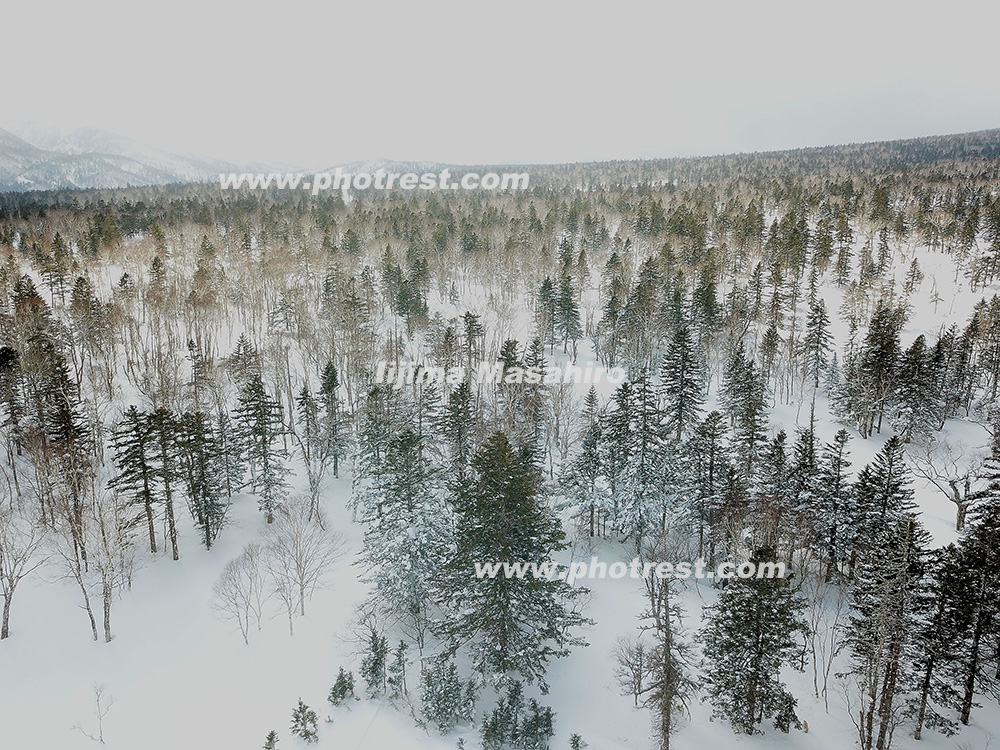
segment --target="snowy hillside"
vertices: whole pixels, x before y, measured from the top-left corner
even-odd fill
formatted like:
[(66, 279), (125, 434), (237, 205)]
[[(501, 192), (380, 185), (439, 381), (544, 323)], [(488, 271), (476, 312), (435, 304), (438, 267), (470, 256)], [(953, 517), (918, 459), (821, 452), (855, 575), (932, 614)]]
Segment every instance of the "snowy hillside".
[(133, 139), (93, 128), (82, 128), (67, 132), (24, 125), (11, 132), (0, 128), (0, 191), (49, 190), (67, 188), (115, 188), (144, 185), (161, 185), (181, 182), (216, 181), (220, 172), (268, 171), (267, 165), (240, 165), (188, 155), (172, 154), (137, 142)]

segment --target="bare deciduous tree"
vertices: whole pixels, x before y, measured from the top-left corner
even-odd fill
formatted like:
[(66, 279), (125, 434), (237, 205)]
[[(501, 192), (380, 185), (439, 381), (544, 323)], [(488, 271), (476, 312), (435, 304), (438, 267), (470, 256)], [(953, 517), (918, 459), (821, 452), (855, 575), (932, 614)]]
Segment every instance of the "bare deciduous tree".
[(962, 443), (951, 443), (945, 439), (930, 435), (911, 443), (908, 455), (916, 473), (928, 481), (956, 506), (956, 530), (960, 532), (964, 529), (966, 517), (971, 504), (982, 495), (983, 489), (980, 485), (980, 475), (987, 455), (983, 450), (972, 448)]
[(111, 622), (111, 610), (114, 596), (130, 578), (134, 560), (132, 552), (134, 540), (128, 520), (128, 504), (121, 495), (95, 483), (89, 517), (85, 520), (84, 533), (91, 553), (90, 561), (99, 578), (103, 615), (104, 640), (109, 643), (112, 639)]
[(822, 575), (805, 575), (800, 589), (808, 603), (808, 649), (812, 663), (814, 696), (823, 698), (825, 709), (829, 713), (829, 679), (834, 661), (844, 646), (842, 629), (847, 617), (849, 606), (849, 593), (844, 579), (839, 579), (834, 583), (825, 583)]
[(329, 530), (321, 510), (311, 508), (311, 503), (306, 498), (296, 497), (283, 505), (275, 515), (275, 522), (265, 529), (266, 564), (274, 592), (283, 604), (288, 616), (290, 633), (293, 632), (293, 616), (297, 610), (300, 616), (305, 616), (305, 602), (322, 583), (324, 577), (341, 554), (344, 542), (342, 536)]
[(80, 724), (76, 724), (71, 728), (78, 730), (89, 739), (104, 745), (103, 721), (109, 712), (115, 701), (113, 696), (106, 697), (106, 685), (95, 683), (92, 688), (95, 705), (94, 715), (97, 721), (97, 729), (96, 733), (87, 732)]
[(12, 600), (16, 589), (21, 580), (29, 575), (45, 561), (45, 555), (41, 554), (41, 546), (44, 538), (41, 527), (27, 518), (20, 512), (10, 507), (0, 507), (0, 589), (4, 599), (0, 629), (0, 639), (6, 639), (9, 635), (9, 617)]
[(652, 678), (652, 662), (650, 654), (650, 649), (640, 637), (622, 637), (616, 641), (613, 651), (613, 657), (615, 661), (615, 669), (614, 673), (623, 694), (632, 696), (636, 707), (640, 706), (640, 699), (646, 692), (648, 683)]
[(251, 541), (239, 555), (227, 564), (213, 588), (213, 608), (225, 619), (236, 620), (245, 643), (248, 644), (248, 638), (251, 618), (256, 621), (257, 629), (260, 630), (263, 613), (263, 605), (267, 598), (264, 576), (263, 563), (264, 550), (261, 544)]

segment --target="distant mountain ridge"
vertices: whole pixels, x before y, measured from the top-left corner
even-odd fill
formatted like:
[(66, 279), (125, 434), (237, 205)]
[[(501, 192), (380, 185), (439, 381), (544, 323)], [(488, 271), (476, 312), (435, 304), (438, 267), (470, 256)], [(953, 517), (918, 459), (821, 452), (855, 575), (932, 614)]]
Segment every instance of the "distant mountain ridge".
[(128, 137), (93, 128), (81, 128), (68, 132), (25, 125), (16, 129), (16, 133), (0, 128), (0, 192), (78, 188), (115, 188), (218, 180), (219, 172), (273, 171), (280, 167), (259, 164), (241, 165), (189, 155), (175, 154), (142, 144)]
[(374, 174), (380, 169), (387, 173), (397, 173), (401, 174), (410, 173), (420, 174), (425, 173), (436, 173), (446, 168), (464, 170), (468, 167), (425, 161), (399, 161), (383, 158), (371, 158), (332, 166), (316, 171), (334, 173), (339, 168), (344, 173), (354, 174), (363, 173)]

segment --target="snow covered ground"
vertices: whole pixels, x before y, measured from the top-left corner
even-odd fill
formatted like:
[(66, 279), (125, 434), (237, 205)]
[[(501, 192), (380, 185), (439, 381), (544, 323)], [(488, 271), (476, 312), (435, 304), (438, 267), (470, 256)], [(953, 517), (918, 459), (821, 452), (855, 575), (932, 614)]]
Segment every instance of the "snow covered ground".
[[(271, 616), (245, 646), (233, 623), (220, 619), (212, 607), (212, 587), (226, 563), (262, 532), (264, 522), (253, 496), (235, 497), (230, 525), (210, 552), (201, 547), (186, 515), (181, 523), (181, 560), (145, 554), (134, 576), (134, 587), (115, 602), (111, 623), (116, 636), (110, 644), (92, 641), (75, 583), (57, 579), (54, 564), (21, 584), (12, 607), (11, 638), (0, 643), (0, 746), (18, 750), (87, 748), (102, 740), (107, 747), (123, 750), (191, 748), (260, 748), (269, 729), (279, 731), (281, 749), (301, 746), (288, 732), (291, 711), (301, 696), (321, 717), (319, 748), (453, 748), (463, 736), (469, 748), (479, 746), (476, 731), (466, 726), (445, 737), (418, 728), (406, 704), (364, 699), (333, 709), (325, 699), (340, 666), (357, 671), (360, 656), (350, 631), (354, 607), (366, 594), (355, 563), (362, 529), (349, 518), (350, 476), (328, 481), (323, 501), (333, 528), (345, 534), (348, 544), (345, 554), (289, 635), (286, 619), (273, 602)], [(550, 664), (551, 693), (542, 699), (557, 714), (552, 748), (567, 748), (570, 734), (578, 732), (593, 750), (645, 750), (652, 746), (648, 713), (621, 694), (613, 675), (612, 651), (618, 638), (635, 634), (644, 605), (640, 581), (607, 579), (584, 582), (593, 592), (586, 614), (597, 622), (582, 633), (590, 645)], [(787, 670), (783, 677), (799, 701), (798, 712), (810, 729), (785, 735), (772, 730), (756, 736), (736, 735), (726, 722), (710, 720), (711, 707), (696, 701), (673, 742), (674, 748), (771, 748), (844, 750), (855, 745), (855, 731), (833, 678), (828, 711), (813, 693), (811, 669), (802, 672)], [(912, 251), (926, 274), (903, 335), (904, 347), (921, 332), (932, 340), (946, 322), (964, 324), (977, 300), (994, 291), (971, 293), (949, 256), (920, 249)], [(928, 730), (918, 744), (901, 731), (896, 746), (932, 750), (986, 750), (1000, 733), (1000, 711), (991, 703), (973, 712), (973, 724), (951, 739)], [(924, 522), (938, 544), (955, 540), (954, 506), (939, 492), (919, 477), (914, 484)], [(688, 636), (700, 626), (701, 609), (717, 596), (711, 587), (690, 582), (681, 590)], [(981, 425), (952, 419), (943, 436), (970, 451), (984, 451), (990, 437)], [(890, 433), (864, 440), (852, 432), (851, 461), (856, 472), (874, 456)], [(622, 546), (607, 541), (565, 552), (562, 559), (598, 554), (608, 562), (632, 557)], [(808, 412), (797, 402), (776, 404), (771, 423), (790, 431)], [(825, 442), (842, 426), (830, 417), (823, 397), (818, 401), (817, 430)], [(821, 291), (836, 322), (842, 293), (830, 285)], [(842, 322), (834, 332), (840, 349), (847, 331)], [(416, 700), (416, 668), (410, 668), (411, 693)], [(590, 347), (581, 345), (581, 362), (591, 357)], [(96, 694), (100, 692), (103, 717), (98, 717)], [(900, 277), (907, 266), (896, 263)]]

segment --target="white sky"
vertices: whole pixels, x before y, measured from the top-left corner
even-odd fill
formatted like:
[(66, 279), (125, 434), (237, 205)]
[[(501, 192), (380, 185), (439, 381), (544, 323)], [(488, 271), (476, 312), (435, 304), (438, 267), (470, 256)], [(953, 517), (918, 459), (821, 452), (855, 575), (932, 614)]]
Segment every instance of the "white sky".
[(9, 127), (23, 119), (64, 127), (89, 125), (128, 135), (163, 148), (237, 160), (270, 160), (315, 167), (372, 156), (457, 163), (574, 161), (743, 151), (886, 139), (1000, 127), (1000, 84), (995, 37), (1000, 10), (990, 2), (911, 3), (840, 0), (821, 4), (799, 1), (561, 2), (550, 0), (351, 2), (180, 0), (146, 5), (136, 0), (54, 0), (7, 5), (0, 16), (0, 124)]

